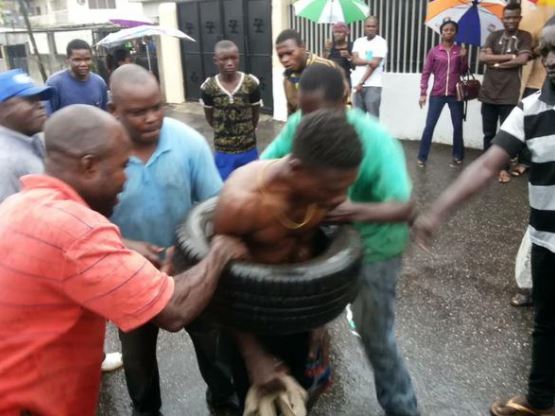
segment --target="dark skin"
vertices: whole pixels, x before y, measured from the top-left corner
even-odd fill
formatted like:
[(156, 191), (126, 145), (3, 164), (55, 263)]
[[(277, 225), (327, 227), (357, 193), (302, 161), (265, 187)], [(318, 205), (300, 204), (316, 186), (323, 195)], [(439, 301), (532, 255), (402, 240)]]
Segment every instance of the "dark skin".
[[(59, 111), (46, 124), (45, 135), (47, 154), (45, 162), (45, 173), (63, 181), (73, 188), (87, 203), (90, 208), (108, 217), (117, 203), (117, 195), (122, 190), (126, 179), (125, 168), (130, 154), (131, 144), (128, 134), (118, 121), (101, 110), (91, 106), (73, 105)], [(168, 304), (153, 320), (156, 325), (170, 331), (178, 331), (194, 319), (205, 307), (213, 294), (222, 271), (231, 260), (246, 257), (246, 249), (238, 240), (224, 236), (218, 236), (213, 240), (209, 255), (197, 265), (185, 272), (175, 276), (174, 292)]]
[[(354, 88), (356, 92), (360, 92), (362, 89), (364, 84), (367, 80), (371, 76), (373, 72), (381, 63), (383, 59), (377, 57), (370, 60), (365, 59), (359, 56), (360, 55), (356, 52), (353, 53), (352, 61), (353, 65), (358, 66), (367, 66), (367, 69), (364, 75), (358, 84)], [(368, 40), (373, 40), (378, 33), (379, 29), (379, 25), (378, 20), (374, 17), (370, 17), (366, 19), (364, 26), (364, 33)]]
[(73, 49), (67, 59), (68, 64), (70, 68), (70, 72), (72, 76), (79, 80), (87, 80), (90, 74), (90, 70), (92, 63), (92, 52), (88, 49)]
[[(326, 221), (335, 223), (352, 222), (377, 222), (381, 223), (400, 222), (410, 222), (414, 219), (415, 211), (414, 201), (404, 202), (391, 201), (378, 203), (354, 203), (350, 201), (346, 201), (327, 214)], [(303, 114), (308, 114), (320, 109), (339, 109), (345, 111), (345, 105), (343, 101), (339, 102), (332, 102), (325, 99), (321, 91), (307, 92), (299, 90), (299, 103)]]
[(35, 97), (14, 97), (0, 103), (0, 125), (28, 136), (32, 136), (37, 133), (43, 130), (44, 124), (47, 118), (47, 115), (43, 103), (36, 95)]
[[(348, 45), (347, 37), (347, 33), (342, 30), (333, 30), (333, 38), (336, 46), (340, 51), (340, 55), (345, 58), (351, 59), (351, 55), (347, 49)], [(330, 53), (332, 46), (332, 41), (328, 41), (325, 45), (325, 49), (324, 58), (329, 58)]]
[[(526, 64), (531, 57), (529, 53), (524, 51), (518, 54), (494, 54), (491, 48), (485, 48), (480, 51), (479, 58), (480, 62), (487, 64), (489, 66), (499, 69), (510, 69), (520, 67)], [(505, 10), (503, 16), (503, 22), (506, 36), (512, 36), (518, 33), (519, 24), (522, 19), (521, 12), (518, 10)]]
[[(459, 206), (481, 191), (510, 160), (510, 155), (502, 148), (494, 144), (484, 154), (465, 169), (453, 184), (446, 189), (427, 212), (418, 217), (413, 228), (415, 240), (420, 246), (428, 247), (432, 238), (437, 232), (441, 224), (445, 222), (451, 213)], [(544, 36), (550, 46), (548, 51), (546, 50), (542, 56), (542, 62), (547, 71), (548, 78), (555, 86), (555, 27), (544, 31)]]
[[(347, 189), (357, 177), (358, 169), (345, 170), (325, 169), (307, 169), (299, 160), (290, 156), (277, 161), (261, 161), (252, 163), (239, 169), (225, 184), (220, 196), (214, 217), (214, 232), (235, 236), (245, 242), (254, 261), (271, 264), (278, 264), (305, 261), (313, 256), (313, 242), (317, 228), (330, 210), (345, 201)], [(251, 383), (268, 391), (278, 390), (284, 388), (280, 378), (287, 370), (282, 363), (263, 349), (255, 335), (236, 331), (234, 337), (245, 361)], [(324, 362), (328, 360), (329, 337), (324, 327), (312, 332), (310, 350), (308, 359), (314, 359), (320, 345), (323, 349)], [(294, 229), (285, 226), (282, 220), (283, 216), (299, 224), (307, 220), (304, 226)], [(307, 217), (311, 204), (317, 204), (312, 217)]]
[[(233, 47), (228, 49), (220, 49), (215, 51), (214, 58), (214, 62), (219, 71), (218, 80), (224, 89), (231, 94), (237, 87), (240, 81), (240, 76), (238, 72), (239, 64), (239, 51), (237, 47)], [(256, 129), (259, 120), (260, 110), (259, 106), (252, 106), (253, 128)], [(204, 108), (205, 116), (209, 125), (213, 127), (213, 108)]]

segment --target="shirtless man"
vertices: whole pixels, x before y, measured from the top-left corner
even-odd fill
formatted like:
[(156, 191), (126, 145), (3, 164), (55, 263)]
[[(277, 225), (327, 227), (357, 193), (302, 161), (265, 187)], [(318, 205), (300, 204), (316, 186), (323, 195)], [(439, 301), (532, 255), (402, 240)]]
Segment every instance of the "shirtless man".
[[(214, 226), (215, 233), (240, 237), (246, 244), (253, 259), (258, 262), (270, 264), (290, 263), (304, 261), (313, 256), (313, 243), (317, 228), (328, 212), (346, 200), (348, 187), (357, 179), (359, 165), (362, 159), (362, 146), (355, 130), (347, 121), (344, 112), (332, 110), (320, 110), (304, 118), (296, 134), (291, 155), (277, 160), (254, 162), (236, 171), (224, 185), (215, 213)], [(306, 363), (316, 358), (316, 353), (321, 346), (325, 356), (325, 330), (319, 329), (310, 333), (296, 334), (285, 337), (257, 337), (251, 334), (236, 333), (235, 338), (252, 385), (279, 388), (279, 377), (284, 371), (283, 366), (277, 365), (273, 354), (284, 360), (292, 374), (304, 388), (309, 388), (314, 380), (307, 380), (304, 375)], [(241, 385), (241, 377), (234, 374), (238, 396), (244, 400), (248, 384)]]

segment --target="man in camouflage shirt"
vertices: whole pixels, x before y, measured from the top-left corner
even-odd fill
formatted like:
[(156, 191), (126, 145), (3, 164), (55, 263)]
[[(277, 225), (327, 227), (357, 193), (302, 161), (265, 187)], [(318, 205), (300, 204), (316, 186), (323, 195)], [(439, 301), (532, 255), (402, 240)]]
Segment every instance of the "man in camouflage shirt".
[(232, 171), (258, 158), (255, 129), (258, 123), (261, 103), (261, 94), (258, 80), (255, 76), (238, 71), (239, 63), (239, 51), (237, 46), (229, 40), (222, 40), (215, 45), (214, 56), (214, 62), (220, 72), (213, 77), (208, 78), (201, 86), (201, 103), (204, 108), (207, 121), (214, 129), (215, 159), (216, 164), (223, 181), (230, 175)]

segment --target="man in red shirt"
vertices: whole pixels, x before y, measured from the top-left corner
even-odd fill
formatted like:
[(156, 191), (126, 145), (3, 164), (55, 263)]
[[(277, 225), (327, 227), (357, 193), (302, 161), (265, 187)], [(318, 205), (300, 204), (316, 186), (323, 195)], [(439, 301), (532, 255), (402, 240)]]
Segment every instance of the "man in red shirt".
[(91, 106), (77, 105), (60, 110), (46, 123), (45, 134), (46, 148), (45, 175), (30, 175), (22, 178), (22, 191), (8, 198), (0, 207), (0, 390), (0, 415), (94, 415), (99, 391), (105, 323), (108, 318), (125, 332), (150, 321), (167, 330), (177, 331), (197, 316), (207, 304), (216, 286), (221, 272), (229, 261), (244, 256), (247, 250), (236, 240), (222, 236), (215, 237), (209, 255), (195, 267), (173, 278), (158, 270), (145, 258), (124, 246), (118, 229), (108, 219), (126, 180), (125, 171), (130, 149), (130, 141), (125, 129), (110, 115)]

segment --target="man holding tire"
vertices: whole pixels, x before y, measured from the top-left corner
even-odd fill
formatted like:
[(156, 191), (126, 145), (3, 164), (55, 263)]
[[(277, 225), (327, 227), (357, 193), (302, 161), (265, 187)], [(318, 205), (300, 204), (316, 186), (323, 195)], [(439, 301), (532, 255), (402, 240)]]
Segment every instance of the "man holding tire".
[[(346, 110), (347, 120), (355, 129), (363, 145), (364, 155), (358, 177), (348, 192), (349, 200), (341, 205), (327, 216), (327, 220), (335, 222), (353, 222), (360, 233), (364, 244), (363, 282), (361, 291), (353, 306), (354, 318), (369, 360), (373, 367), (378, 401), (387, 414), (403, 416), (419, 416), (416, 398), (410, 377), (396, 344), (394, 329), (395, 288), (400, 274), (402, 255), (408, 243), (408, 221), (412, 220), (414, 207), (410, 200), (411, 186), (402, 148), (377, 121), (356, 109)], [(287, 156), (291, 151), (294, 137), (304, 116), (321, 108), (331, 108), (345, 111), (344, 101), (335, 92), (339, 84), (337, 70), (320, 65), (315, 65), (306, 69), (301, 78), (299, 89), (299, 103), (301, 111), (292, 115), (279, 135), (262, 154), (261, 159), (273, 159)]]

